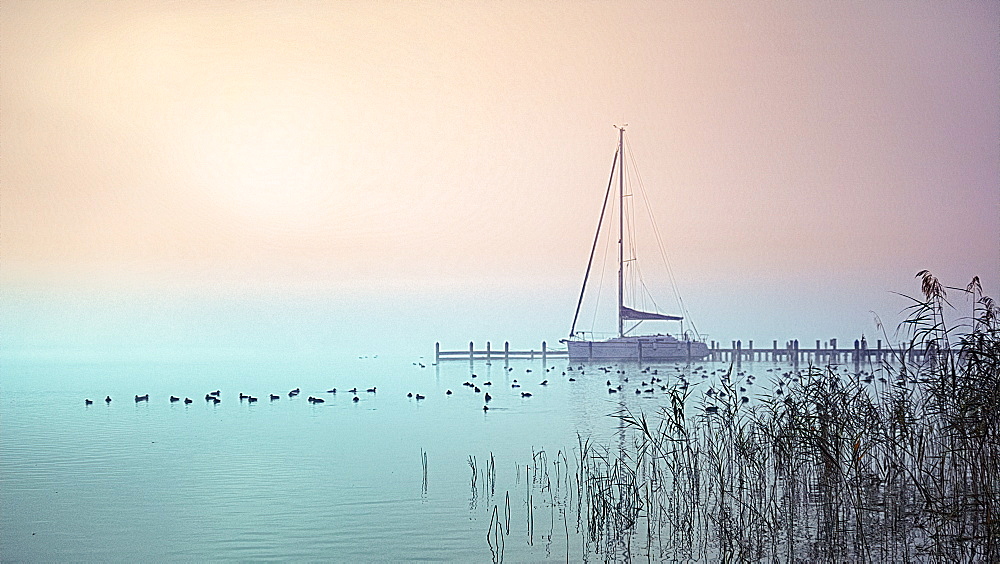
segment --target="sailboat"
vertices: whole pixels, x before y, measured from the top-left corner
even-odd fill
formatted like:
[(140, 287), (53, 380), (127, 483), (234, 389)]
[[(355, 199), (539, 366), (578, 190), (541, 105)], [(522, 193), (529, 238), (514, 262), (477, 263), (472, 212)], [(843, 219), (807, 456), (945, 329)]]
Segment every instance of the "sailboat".
[[(680, 338), (666, 333), (642, 335), (632, 333), (644, 321), (660, 321), (683, 322), (683, 316), (664, 314), (652, 311), (645, 311), (625, 305), (625, 267), (633, 258), (626, 259), (624, 238), (626, 233), (625, 218), (625, 160), (624, 127), (616, 127), (619, 131), (618, 149), (612, 164), (612, 174), (604, 200), (598, 227), (568, 339), (560, 340), (567, 346), (569, 360), (574, 361), (630, 361), (645, 362), (691, 360), (702, 360), (710, 354), (707, 345), (682, 331)], [(602, 340), (587, 339), (584, 333), (575, 330), (603, 223), (609, 197), (612, 191), (616, 165), (618, 181), (618, 229), (617, 336)]]

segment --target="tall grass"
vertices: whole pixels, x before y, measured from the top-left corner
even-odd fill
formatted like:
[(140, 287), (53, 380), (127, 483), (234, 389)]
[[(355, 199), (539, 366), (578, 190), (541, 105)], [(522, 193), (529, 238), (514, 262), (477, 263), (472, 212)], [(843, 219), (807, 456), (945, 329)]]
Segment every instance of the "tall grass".
[[(586, 543), (585, 552), (601, 553), (609, 559), (760, 561), (1000, 561), (1000, 308), (983, 293), (978, 278), (964, 288), (947, 288), (928, 272), (920, 272), (921, 297), (913, 299), (901, 328), (907, 344), (869, 374), (841, 374), (831, 367), (810, 367), (753, 405), (739, 401), (732, 366), (723, 379), (723, 394), (694, 398), (685, 386), (669, 389), (669, 404), (650, 416), (622, 409), (618, 437), (609, 445), (580, 440), (575, 461), (578, 525)], [(956, 311), (949, 302), (948, 291), (971, 303), (971, 313), (951, 325), (948, 320)]]

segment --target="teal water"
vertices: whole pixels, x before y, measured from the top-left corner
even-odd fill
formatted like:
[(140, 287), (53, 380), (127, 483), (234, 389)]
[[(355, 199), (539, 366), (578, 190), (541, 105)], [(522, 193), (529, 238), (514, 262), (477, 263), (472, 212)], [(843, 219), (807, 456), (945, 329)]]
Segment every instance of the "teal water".
[[(485, 539), (498, 498), (510, 516), (503, 555), (513, 560), (562, 560), (587, 556), (574, 523), (560, 536), (528, 529), (524, 470), (537, 452), (566, 453), (577, 444), (577, 436), (611, 436), (617, 420), (606, 416), (621, 407), (621, 401), (653, 401), (607, 393), (603, 371), (568, 381), (565, 362), (530, 360), (492, 363), (453, 361), (436, 366), (424, 358), (354, 357), (306, 361), (119, 362), (4, 361), (0, 398), (0, 524), (0, 554), (5, 561), (36, 560), (417, 560), (488, 561), (496, 556)], [(474, 380), (494, 397), (485, 413), (483, 396), (461, 383)], [(496, 466), (492, 492), (482, 476), (491, 454)], [(475, 457), (480, 477), (473, 490), (469, 457)], [(221, 404), (206, 403), (204, 394), (221, 389)], [(169, 402), (170, 394), (194, 399), (190, 405)], [(239, 400), (240, 392), (259, 397), (257, 404)], [(325, 398), (324, 404), (309, 404), (309, 395)], [(149, 402), (134, 402), (136, 394), (149, 394)], [(358, 402), (345, 390), (359, 387)], [(303, 391), (295, 398), (286, 395), (295, 386)], [(427, 396), (420, 401), (407, 397), (408, 392)], [(426, 453), (426, 484), (422, 453)]]

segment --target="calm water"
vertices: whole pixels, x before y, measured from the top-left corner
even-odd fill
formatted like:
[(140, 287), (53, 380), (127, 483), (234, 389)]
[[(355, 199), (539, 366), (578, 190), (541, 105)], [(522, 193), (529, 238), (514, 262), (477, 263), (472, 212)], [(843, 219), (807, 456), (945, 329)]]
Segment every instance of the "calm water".
[[(623, 393), (608, 394), (606, 381), (622, 377), (590, 368), (566, 373), (566, 361), (525, 360), (484, 362), (449, 361), (437, 366), (425, 358), (373, 356), (304, 361), (114, 362), (3, 361), (0, 395), (0, 554), (3, 560), (424, 560), (489, 561), (499, 554), (486, 537), (498, 516), (504, 527), (502, 556), (506, 561), (591, 559), (574, 512), (569, 481), (578, 434), (603, 442), (615, 436), (617, 420), (607, 416), (625, 406), (654, 411), (662, 394), (634, 394), (634, 383), (624, 385)], [(527, 470), (542, 456), (552, 462), (566, 455), (565, 475), (545, 476), (549, 484)], [(485, 413), (483, 395), (462, 384), (468, 380), (494, 396)], [(667, 384), (683, 365), (659, 366)], [(771, 365), (756, 363), (762, 391)], [(221, 389), (221, 404), (206, 403), (204, 394)], [(194, 399), (190, 405), (168, 402), (170, 394)], [(241, 392), (261, 398), (253, 404), (238, 399)], [(633, 365), (624, 368), (635, 381), (643, 377)], [(477, 481), (473, 489), (470, 456), (475, 458)], [(149, 393), (149, 402), (134, 402), (133, 395)], [(325, 398), (324, 404), (309, 404), (309, 395)], [(725, 367), (721, 364), (704, 364), (707, 373)], [(291, 399), (286, 393), (297, 386), (302, 394)], [(408, 399), (407, 393), (424, 394), (425, 400)], [(357, 386), (359, 402), (345, 390)], [(697, 379), (709, 386), (716, 375)]]

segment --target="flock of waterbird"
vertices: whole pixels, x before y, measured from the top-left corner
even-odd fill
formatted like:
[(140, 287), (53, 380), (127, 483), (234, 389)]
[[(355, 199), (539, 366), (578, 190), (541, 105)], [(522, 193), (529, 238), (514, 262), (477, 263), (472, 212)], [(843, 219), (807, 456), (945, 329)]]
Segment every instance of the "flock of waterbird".
[[(615, 394), (633, 390), (635, 395), (650, 397), (658, 392), (667, 393), (673, 388), (686, 394), (692, 388), (706, 382), (704, 394), (707, 398), (747, 403), (751, 401), (750, 389), (756, 385), (756, 376), (740, 369), (734, 373), (732, 365), (710, 371), (703, 365), (688, 367), (674, 366), (672, 371), (665, 367), (656, 368), (648, 367), (633, 372), (614, 366), (591, 366), (580, 365), (566, 367), (561, 374), (570, 383), (577, 381), (577, 377), (585, 376), (588, 370), (610, 376), (614, 373), (616, 384), (609, 377), (605, 382), (608, 394)], [(461, 384), (476, 394), (482, 394), (484, 411), (488, 411), (493, 397), (489, 391), (494, 386), (491, 381), (480, 380), (476, 373), (471, 373), (471, 378)], [(791, 382), (799, 382), (802, 373), (797, 370), (792, 370), (772, 375), (773, 394), (780, 397)], [(522, 388), (523, 383), (514, 377), (509, 386), (523, 399), (531, 398), (533, 393)], [(216, 390), (205, 394), (205, 401), (212, 404), (221, 404), (221, 390)], [(169, 403), (193, 404), (192, 398), (170, 395)], [(352, 395), (351, 402), (361, 402), (359, 387), (342, 391)], [(857, 376), (870, 385), (874, 380), (874, 375), (862, 370)], [(240, 392), (238, 397), (241, 402), (256, 403), (257, 397)], [(418, 401), (425, 400), (427, 396), (420, 393), (408, 392), (407, 397)], [(307, 401), (312, 404), (322, 404), (326, 401), (323, 397), (308, 396)], [(134, 396), (134, 403), (149, 402), (149, 394)], [(302, 393), (299, 387), (286, 392), (288, 397), (293, 398)], [(547, 377), (539, 383), (535, 393), (549, 385), (549, 381)], [(705, 405), (705, 411), (711, 413), (718, 412), (718, 405)], [(705, 381), (714, 376), (718, 379), (719, 389)], [(281, 394), (269, 393), (267, 397), (273, 402), (282, 398)], [(362, 391), (368, 394), (377, 394), (377, 388), (373, 386)], [(664, 377), (673, 377), (673, 387), (665, 383)], [(338, 388), (327, 389), (326, 394), (337, 395)], [(556, 367), (543, 368), (546, 374), (556, 372)], [(528, 367), (522, 377), (526, 379), (533, 371)], [(448, 388), (444, 394), (449, 397), (455, 392)], [(515, 369), (507, 366), (504, 371), (511, 374)], [(107, 395), (104, 401), (108, 404), (112, 403), (112, 398)], [(84, 405), (92, 405), (94, 401), (87, 398)], [(775, 373), (775, 368), (767, 368), (766, 372)], [(427, 367), (421, 363), (412, 363), (421, 368)], [(640, 381), (630, 383), (630, 377)]]

